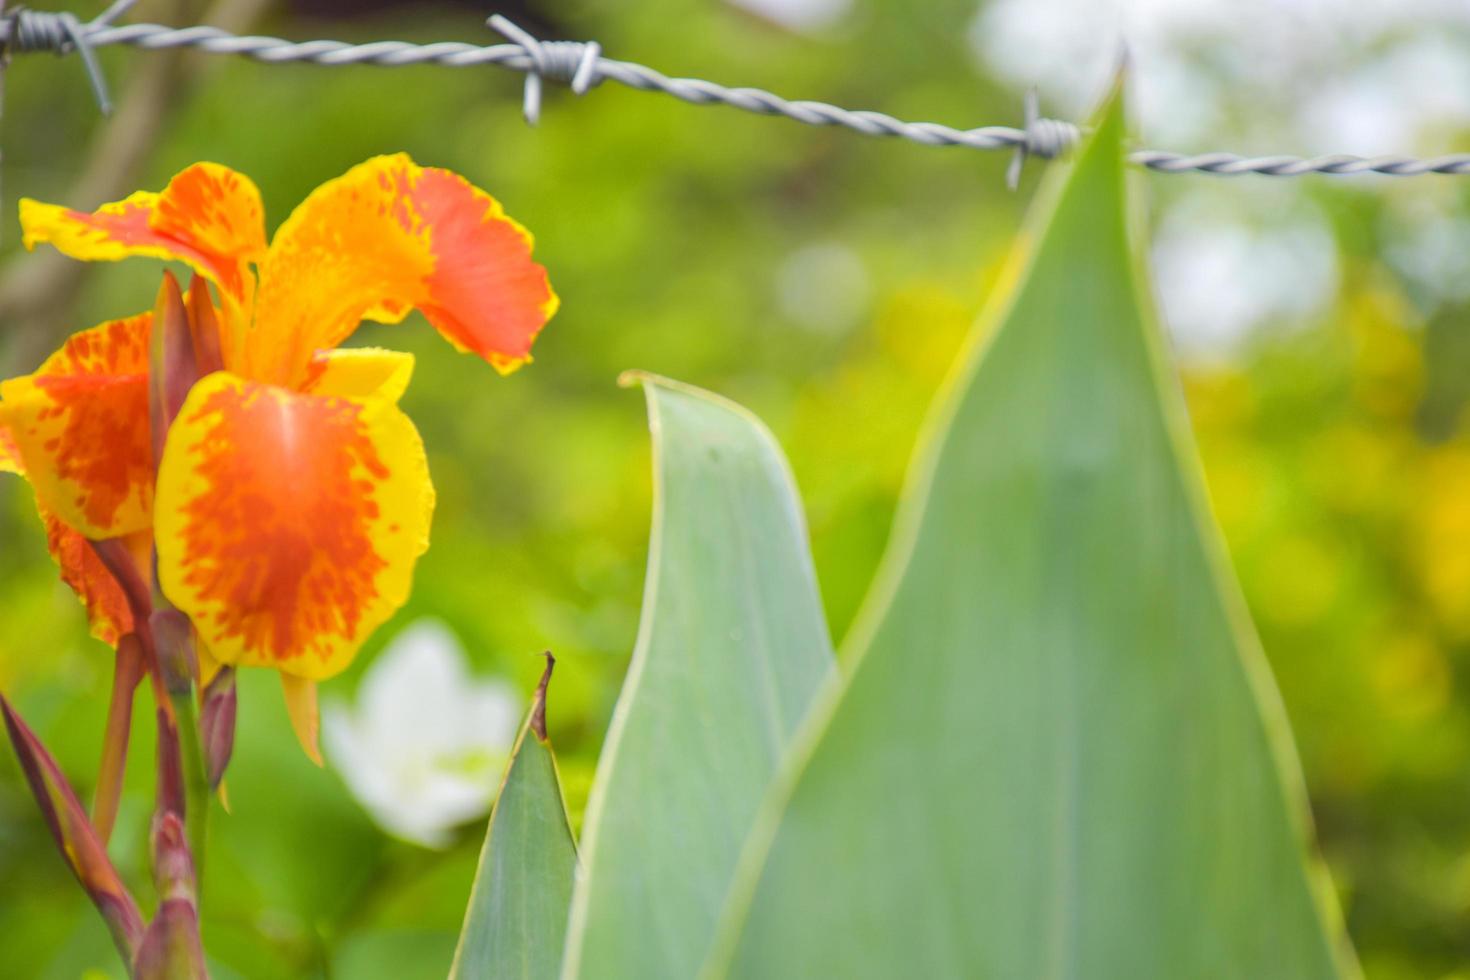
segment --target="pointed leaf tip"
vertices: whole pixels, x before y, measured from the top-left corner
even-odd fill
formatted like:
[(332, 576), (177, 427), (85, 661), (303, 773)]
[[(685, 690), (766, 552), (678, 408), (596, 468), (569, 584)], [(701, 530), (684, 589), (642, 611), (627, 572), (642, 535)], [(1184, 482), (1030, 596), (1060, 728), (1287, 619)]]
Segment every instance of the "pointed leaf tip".
[(568, 820), (553, 753), (545, 732), (545, 701), (555, 658), (547, 651), (546, 666), (514, 748), (492, 812), (460, 938), (450, 973), (451, 980), (478, 980), (491, 977), (503, 980), (556, 980), (560, 974), (568, 910), (577, 863), (576, 846)]
[(546, 703), (549, 684), (556, 661), (551, 651), (547, 650), (542, 653), (547, 663), (535, 692), (528, 722), (529, 727), (538, 740), (545, 744), (548, 740), (546, 721)]

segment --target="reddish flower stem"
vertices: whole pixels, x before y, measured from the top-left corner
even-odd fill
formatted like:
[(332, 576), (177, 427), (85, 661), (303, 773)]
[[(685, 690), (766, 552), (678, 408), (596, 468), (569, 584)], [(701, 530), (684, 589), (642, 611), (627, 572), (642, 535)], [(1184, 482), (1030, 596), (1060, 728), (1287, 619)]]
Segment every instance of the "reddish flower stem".
[(125, 634), (118, 642), (111, 699), (109, 705), (92, 815), (93, 823), (104, 846), (108, 842), (115, 823), (123, 782), (129, 743), (135, 690), (146, 669), (141, 643), (135, 634)]

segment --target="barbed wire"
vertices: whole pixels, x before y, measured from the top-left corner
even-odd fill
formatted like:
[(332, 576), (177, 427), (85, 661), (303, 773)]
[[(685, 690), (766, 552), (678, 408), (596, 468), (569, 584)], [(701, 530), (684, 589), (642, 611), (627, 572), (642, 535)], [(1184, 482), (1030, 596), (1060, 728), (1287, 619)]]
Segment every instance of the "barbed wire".
[[(597, 42), (541, 41), (497, 14), (487, 23), (510, 42), (484, 46), (460, 42), (413, 43), (387, 40), (357, 44), (331, 40), (294, 41), (259, 35), (240, 36), (208, 25), (178, 28), (146, 23), (116, 25), (112, 23), (134, 0), (118, 0), (94, 20), (82, 23), (73, 14), (16, 8), (0, 15), (0, 55), (43, 51), (82, 56), (101, 107), (107, 111), (106, 87), (91, 51), (109, 45), (129, 45), (149, 50), (188, 47), (212, 54), (245, 56), (269, 64), (304, 62), (326, 66), (365, 64), (391, 67), (430, 64), (458, 68), (487, 65), (526, 74), (523, 112), (531, 125), (538, 121), (544, 80), (568, 84), (579, 96), (607, 80), (636, 90), (661, 93), (697, 105), (723, 105), (761, 115), (781, 116), (807, 125), (840, 127), (871, 136), (895, 137), (928, 146), (959, 146), (979, 150), (1012, 150), (1014, 154), (1007, 178), (1013, 187), (1028, 156), (1051, 159), (1062, 155), (1079, 141), (1083, 131), (1073, 123), (1040, 116), (1034, 92), (1027, 96), (1023, 127), (994, 126), (960, 129), (937, 123), (904, 121), (881, 112), (849, 109), (818, 101), (790, 100), (756, 87), (730, 87), (702, 79), (670, 77), (642, 64), (603, 57)], [(1271, 176), (1378, 174), (1404, 177), (1431, 174), (1470, 175), (1470, 152), (1423, 159), (1400, 155), (1366, 157), (1344, 154), (1304, 157), (1288, 155), (1249, 156), (1228, 152), (1192, 154), (1143, 149), (1130, 153), (1131, 162), (1162, 173), (1198, 172), (1216, 175), (1257, 174)]]

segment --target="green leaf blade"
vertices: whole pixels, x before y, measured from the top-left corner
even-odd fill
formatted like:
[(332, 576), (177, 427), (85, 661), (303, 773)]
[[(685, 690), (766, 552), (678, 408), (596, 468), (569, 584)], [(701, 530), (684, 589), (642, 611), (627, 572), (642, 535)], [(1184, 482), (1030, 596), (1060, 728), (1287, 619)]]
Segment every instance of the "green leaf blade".
[(1126, 203), (1121, 110), (1115, 100), (1060, 187), (1015, 293), (995, 310), (996, 331), (981, 331), (931, 420), (931, 443), (913, 477), (883, 571), (854, 634), (854, 667), (848, 685), (818, 708), (752, 839), (706, 977), (1333, 977), (1355, 969), (1318, 876), (1309, 869), (1305, 805), (1284, 716), (1210, 524), (1182, 405), (1137, 268)]
[(661, 379), (643, 377), (655, 447), (655, 519), (639, 641), (603, 754), (586, 821), (585, 874), (574, 899), (565, 978), (690, 977), (703, 962), (747, 832), (797, 726), (834, 663), (795, 487), (780, 450), (762, 424), (743, 409), (708, 393)]
[(558, 975), (566, 931), (567, 914), (577, 865), (577, 851), (564, 805), (554, 755), (545, 730), (546, 691), (552, 668), (550, 660), (516, 745), (492, 813), (461, 936), (450, 975), (451, 980), (553, 980)]

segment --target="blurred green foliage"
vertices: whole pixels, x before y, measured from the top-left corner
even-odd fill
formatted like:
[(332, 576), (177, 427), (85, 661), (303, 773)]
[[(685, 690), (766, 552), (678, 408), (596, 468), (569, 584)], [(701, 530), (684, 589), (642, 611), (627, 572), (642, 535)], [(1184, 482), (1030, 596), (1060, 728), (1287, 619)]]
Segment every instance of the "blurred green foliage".
[[(639, 367), (708, 387), (750, 406), (781, 437), (802, 486), (833, 635), (840, 640), (875, 566), (918, 422), (1002, 261), (1035, 175), (1017, 196), (1003, 190), (1004, 157), (915, 147), (604, 87), (579, 100), (552, 89), (538, 130), (519, 120), (519, 77), (491, 69), (275, 67), (217, 58), (186, 92), (147, 161), (147, 189), (199, 158), (229, 164), (260, 183), (272, 228), (314, 187), (374, 153), (397, 151), (465, 173), (531, 229), (564, 303), (527, 368), (507, 379), (452, 351), (416, 318), (402, 327), (364, 327), (357, 339), (415, 351), (418, 374), (403, 404), (424, 435), (439, 496), (433, 547), (419, 565), (413, 600), (323, 696), (343, 697), (396, 626), (424, 613), (443, 617), (465, 638), (480, 671), (505, 673), (529, 693), (548, 645), (560, 659), (550, 718), (576, 820), (636, 629), (648, 529), (649, 457), (641, 399), (614, 384), (619, 371)], [(1373, 230), (1381, 184), (1314, 185), (1309, 192), (1331, 218), (1347, 273), (1331, 315), (1263, 337), (1229, 361), (1191, 371), (1188, 388), (1213, 497), (1294, 724), (1323, 842), (1359, 952), (1373, 977), (1448, 976), (1470, 958), (1470, 433), (1462, 430), (1466, 316), (1410, 294), (1382, 262)], [(441, 854), (392, 841), (375, 828), (332, 772), (315, 770), (293, 743), (273, 675), (246, 672), (228, 814), (217, 812), (205, 889), (204, 932), (218, 977), (442, 977), (449, 962), (474, 869), (481, 827)], [(570, 0), (535, 8), (549, 33), (600, 39), (607, 50), (666, 70), (964, 125), (1015, 119), (1019, 98), (977, 70), (963, 39), (974, 2), (873, 0), (823, 39), (801, 38), (708, 0)], [(0, 480), (0, 684), (88, 795), (111, 673), (108, 651), (87, 637), (80, 608), (55, 577), (25, 484)], [(9, 753), (0, 751), (0, 977), (119, 976), (104, 930), (57, 859)], [(87, 158), (96, 115), (75, 61), (27, 58), (6, 77), (4, 247), (16, 251), (15, 195), (65, 202)], [(357, 19), (308, 19), (281, 9), (255, 28), (296, 38), (482, 40), (474, 5), (398, 4)], [(158, 269), (138, 260), (90, 269), (80, 295), (63, 297), (71, 330), (149, 306)], [(151, 796), (151, 724), (139, 709), (128, 786), (112, 851), (130, 881), (146, 881), (144, 837)], [(26, 372), (62, 339), (13, 322), (0, 333), (0, 375)], [(101, 60), (119, 90), (147, 53), (106, 50)], [(1150, 191), (1167, 196), (1202, 178), (1148, 177)]]

